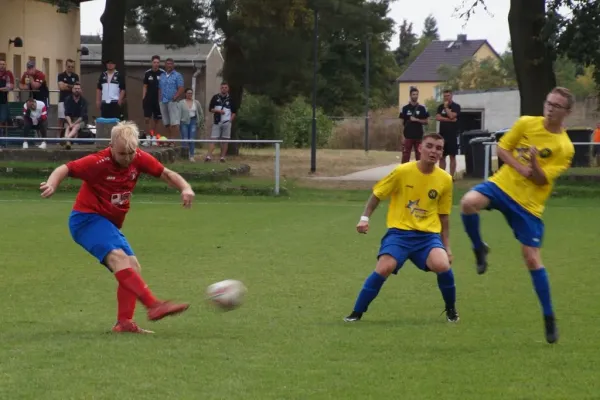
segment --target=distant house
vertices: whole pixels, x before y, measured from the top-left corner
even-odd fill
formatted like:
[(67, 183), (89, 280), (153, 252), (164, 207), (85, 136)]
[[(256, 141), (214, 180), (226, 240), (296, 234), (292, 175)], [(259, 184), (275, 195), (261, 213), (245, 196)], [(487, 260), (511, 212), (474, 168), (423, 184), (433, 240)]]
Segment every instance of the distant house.
[[(222, 79), (220, 75), (222, 71), (224, 60), (217, 46), (213, 44), (200, 44), (177, 49), (169, 49), (162, 45), (134, 44), (125, 44), (125, 58), (128, 113), (129, 119), (133, 120), (141, 126), (144, 126), (142, 103), (143, 77), (146, 70), (150, 68), (152, 55), (157, 55), (161, 57), (161, 67), (164, 68), (164, 60), (171, 57), (174, 61), (176, 70), (183, 74), (185, 87), (192, 87), (195, 78), (195, 97), (204, 107), (206, 111), (211, 97), (218, 92)], [(98, 77), (105, 68), (101, 60), (102, 50), (102, 44), (81, 44), (89, 49), (89, 54), (81, 57), (81, 77), (84, 94), (90, 101), (90, 116), (100, 116), (95, 104), (95, 95)], [(206, 120), (210, 125), (210, 119)]]
[(488, 58), (500, 59), (499, 55), (486, 40), (467, 40), (467, 35), (457, 35), (457, 40), (432, 41), (430, 44), (397, 80), (399, 87), (399, 106), (401, 107), (409, 101), (409, 95), (410, 87), (414, 86), (419, 89), (421, 103), (431, 98), (440, 100), (443, 89), (444, 79), (438, 73), (438, 68), (443, 65), (458, 67), (470, 59), (482, 61)]

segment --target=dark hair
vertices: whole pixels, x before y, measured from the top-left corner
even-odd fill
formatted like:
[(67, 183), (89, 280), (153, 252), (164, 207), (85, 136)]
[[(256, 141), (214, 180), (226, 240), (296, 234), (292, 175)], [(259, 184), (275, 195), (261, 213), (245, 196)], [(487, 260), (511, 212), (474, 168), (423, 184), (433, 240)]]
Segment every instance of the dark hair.
[(69, 59), (66, 60), (66, 63), (73, 63), (74, 65), (75, 61), (74, 60), (69, 58)]
[(27, 100), (27, 102), (33, 101), (37, 100), (32, 96), (30, 96)]
[(81, 86), (81, 83), (78, 81), (77, 81), (72, 85), (75, 86)]
[(185, 93), (189, 92), (187, 91), (192, 91), (193, 94), (193, 89), (191, 88), (186, 88), (184, 92)]
[(228, 82), (226, 81), (222, 81), (220, 85), (222, 86), (225, 85), (229, 86)]
[(425, 133), (422, 138), (422, 142), (423, 141), (428, 138), (430, 138), (436, 140), (444, 140), (443, 136), (440, 134), (435, 132), (431, 132), (429, 133)]
[(444, 89), (443, 93), (445, 94), (446, 93), (452, 93), (452, 90), (450, 89)]
[(167, 62), (174, 62), (173, 58), (168, 58), (164, 61)]
[(417, 92), (418, 93), (419, 91), (417, 87), (413, 86), (411, 86), (410, 89), (409, 93), (412, 95), (413, 92)]
[(154, 61), (155, 59), (160, 61), (160, 56), (156, 55), (154, 55), (153, 57), (152, 55), (151, 61)]

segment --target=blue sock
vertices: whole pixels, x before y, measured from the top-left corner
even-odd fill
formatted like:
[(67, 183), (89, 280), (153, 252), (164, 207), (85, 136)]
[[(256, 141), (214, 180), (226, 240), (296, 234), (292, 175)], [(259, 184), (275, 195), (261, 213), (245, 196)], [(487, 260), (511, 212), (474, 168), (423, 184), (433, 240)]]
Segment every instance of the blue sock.
[(539, 299), (543, 312), (544, 316), (550, 316), (554, 315), (551, 299), (550, 289), (548, 276), (545, 268), (543, 266), (541, 269), (535, 270), (530, 270), (531, 275), (534, 287)]
[(356, 301), (354, 309), (355, 312), (366, 312), (370, 303), (375, 299), (379, 292), (386, 279), (386, 278), (380, 275), (374, 271), (366, 280), (361, 291), (360, 292)]
[(456, 291), (454, 277), (452, 269), (445, 272), (437, 274), (438, 286), (442, 294), (445, 304), (446, 308), (454, 308), (456, 300)]
[(461, 214), (462, 219), (465, 231), (471, 240), (474, 249), (479, 249), (484, 245), (481, 237), (480, 230), (480, 221), (479, 214), (470, 214), (472, 215)]

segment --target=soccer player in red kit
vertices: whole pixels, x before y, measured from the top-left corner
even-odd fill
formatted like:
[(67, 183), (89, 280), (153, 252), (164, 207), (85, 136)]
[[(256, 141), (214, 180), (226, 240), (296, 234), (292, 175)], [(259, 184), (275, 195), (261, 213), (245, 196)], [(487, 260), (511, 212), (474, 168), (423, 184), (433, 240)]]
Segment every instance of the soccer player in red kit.
[(83, 182), (69, 218), (69, 227), (73, 240), (95, 257), (113, 273), (118, 283), (117, 296), (118, 308), (117, 323), (112, 327), (113, 332), (154, 333), (139, 327), (133, 320), (137, 299), (146, 307), (148, 320), (157, 321), (167, 316), (181, 313), (188, 309), (189, 304), (178, 304), (167, 301), (160, 301), (152, 293), (140, 275), (141, 267), (128, 242), (120, 230), (130, 206), (131, 195), (141, 173), (145, 173), (161, 179), (180, 191), (184, 207), (189, 208), (195, 195), (189, 184), (179, 174), (166, 168), (152, 156), (138, 148), (139, 129), (133, 122), (121, 122), (112, 129), (110, 146), (98, 152), (60, 166), (53, 171), (47, 181), (40, 184), (41, 196), (47, 198), (52, 196), (61, 182), (67, 177), (80, 178)]

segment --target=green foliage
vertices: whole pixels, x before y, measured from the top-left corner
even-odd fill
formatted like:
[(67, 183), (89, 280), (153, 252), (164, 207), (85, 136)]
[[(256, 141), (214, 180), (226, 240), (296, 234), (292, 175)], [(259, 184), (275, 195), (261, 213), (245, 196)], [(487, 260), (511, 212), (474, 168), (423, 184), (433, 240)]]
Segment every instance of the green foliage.
[[(244, 96), (244, 102), (238, 114), (236, 121), (239, 131), (240, 138), (245, 139), (278, 140), (283, 140), (284, 147), (309, 147), (311, 142), (312, 106), (304, 97), (298, 96), (289, 103), (278, 107), (268, 96), (251, 94), (246, 92)], [(322, 109), (318, 107), (317, 114), (318, 146), (324, 146), (331, 136), (333, 129), (333, 122), (324, 113)]]
[[(312, 106), (303, 97), (299, 96), (281, 110), (279, 127), (284, 141), (284, 146), (300, 148), (310, 146), (311, 142)], [(331, 136), (333, 129), (333, 122), (325, 115), (321, 109), (317, 109), (317, 146), (324, 146), (328, 141)]]
[(558, 85), (569, 88), (578, 99), (584, 99), (597, 93), (596, 89), (596, 85), (594, 81), (594, 67), (589, 67), (582, 69), (576, 64), (565, 56), (560, 56), (554, 64), (554, 68)]
[(407, 67), (407, 62), (409, 57), (411, 53), (414, 49), (418, 41), (417, 35), (413, 31), (413, 23), (408, 21), (404, 19), (400, 27), (399, 40), (399, 44), (398, 48), (394, 51), (395, 59), (397, 64), (400, 68)]
[(430, 118), (427, 126), (426, 127), (427, 132), (435, 132), (437, 129), (437, 122), (435, 119), (436, 112), (439, 105), (438, 101), (436, 99), (430, 98), (425, 101), (425, 106), (430, 114)]
[(437, 21), (434, 16), (430, 14), (425, 20), (422, 35), (423, 38), (427, 38), (433, 40), (438, 40), (440, 39), (438, 31)]
[[(453, 90), (471, 90), (476, 89), (481, 90), (485, 90), (497, 88), (516, 87), (517, 83), (514, 74), (514, 69), (510, 70), (505, 69), (507, 66), (507, 62), (499, 62), (494, 59), (487, 59), (479, 61), (473, 59), (467, 61), (458, 67), (443, 65), (439, 67), (438, 72), (445, 80), (445, 86)], [(505, 53), (505, 57), (512, 57)]]

